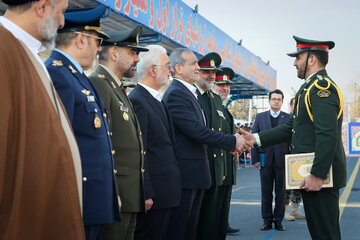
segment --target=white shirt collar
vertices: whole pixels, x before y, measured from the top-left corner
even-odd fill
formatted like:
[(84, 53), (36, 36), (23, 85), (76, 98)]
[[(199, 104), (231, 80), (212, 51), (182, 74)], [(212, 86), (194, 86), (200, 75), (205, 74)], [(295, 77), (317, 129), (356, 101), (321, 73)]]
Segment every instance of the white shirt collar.
[(98, 64), (105, 69), (111, 76), (120, 87), (121, 87), (123, 83), (122, 82), (116, 75), (117, 74), (115, 74), (108, 68), (101, 64)]
[(0, 23), (9, 31), (19, 40), (24, 43), (24, 44), (31, 52), (35, 57), (36, 59), (41, 65), (44, 69), (47, 75), (49, 73), (48, 72), (42, 60), (39, 55), (39, 52), (46, 50), (46, 49), (39, 40), (38, 40), (10, 20), (3, 16), (1, 16), (0, 19)]
[(197, 88), (193, 85), (183, 80), (176, 78), (173, 79), (178, 81), (187, 87), (193, 94), (197, 99), (196, 89)]
[(154, 89), (139, 82), (138, 83), (139, 85), (143, 87), (156, 99), (160, 102), (162, 101), (162, 99), (163, 95), (158, 91)]
[(281, 111), (275, 112), (271, 110), (270, 109), (270, 113), (272, 117), (277, 118), (280, 114)]

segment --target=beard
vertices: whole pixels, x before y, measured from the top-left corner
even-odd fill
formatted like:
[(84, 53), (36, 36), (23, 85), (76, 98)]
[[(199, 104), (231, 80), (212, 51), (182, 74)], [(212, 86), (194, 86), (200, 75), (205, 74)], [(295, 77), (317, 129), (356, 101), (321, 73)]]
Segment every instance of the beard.
[(136, 63), (135, 65), (131, 65), (131, 67), (125, 72), (123, 76), (127, 78), (133, 78), (135, 76), (136, 68)]
[(55, 40), (57, 35), (57, 31), (60, 25), (55, 20), (55, 12), (54, 10), (40, 22), (38, 26), (40, 34), (41, 34), (43, 38), (42, 43), (46, 48), (51, 49), (55, 47)]
[(209, 83), (205, 80), (209, 80), (207, 79), (199, 79), (198, 83), (199, 83), (201, 87), (208, 90), (212, 88), (214, 85), (214, 81), (213, 81), (210, 83)]

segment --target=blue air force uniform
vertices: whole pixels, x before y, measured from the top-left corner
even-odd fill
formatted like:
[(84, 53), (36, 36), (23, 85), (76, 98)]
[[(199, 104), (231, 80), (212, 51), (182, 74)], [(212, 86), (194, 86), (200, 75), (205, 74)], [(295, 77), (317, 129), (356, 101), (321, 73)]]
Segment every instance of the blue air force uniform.
[(58, 50), (54, 50), (49, 58), (45, 63), (57, 91), (65, 107), (76, 137), (81, 155), (83, 175), (83, 219), (85, 225), (100, 224), (110, 223), (120, 219), (120, 215), (118, 210), (117, 193), (115, 179), (113, 171), (114, 167), (112, 144), (109, 134), (110, 130), (108, 125), (107, 118), (103, 103), (96, 89), (81, 70), (79, 64), (78, 66), (68, 59), (68, 57)]

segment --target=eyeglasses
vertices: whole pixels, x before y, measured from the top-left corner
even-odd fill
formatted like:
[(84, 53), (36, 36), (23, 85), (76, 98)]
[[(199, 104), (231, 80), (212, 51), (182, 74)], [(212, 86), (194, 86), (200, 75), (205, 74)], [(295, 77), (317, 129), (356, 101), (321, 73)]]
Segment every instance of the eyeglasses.
[(83, 34), (85, 36), (91, 37), (97, 39), (98, 43), (98, 46), (102, 46), (101, 45), (104, 39), (100, 37), (99, 37), (89, 34), (82, 32), (75, 32), (73, 33), (79, 34)]
[(167, 67), (169, 71), (170, 70), (172, 69), (172, 66), (169, 64), (162, 65), (154, 64), (151, 66), (162, 67)]
[(280, 98), (271, 98), (270, 100), (275, 102), (276, 101), (280, 102), (281, 101), (283, 100)]

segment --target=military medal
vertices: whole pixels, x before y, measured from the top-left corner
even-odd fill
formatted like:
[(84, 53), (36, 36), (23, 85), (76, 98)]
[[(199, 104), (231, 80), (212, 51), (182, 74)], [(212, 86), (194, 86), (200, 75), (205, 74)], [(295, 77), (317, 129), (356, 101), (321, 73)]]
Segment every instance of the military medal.
[(100, 118), (96, 115), (98, 114), (95, 114), (94, 123), (95, 128), (100, 128), (101, 126), (101, 122)]
[(128, 121), (129, 117), (126, 111), (125, 113), (124, 111), (123, 116), (124, 120), (127, 121)]

